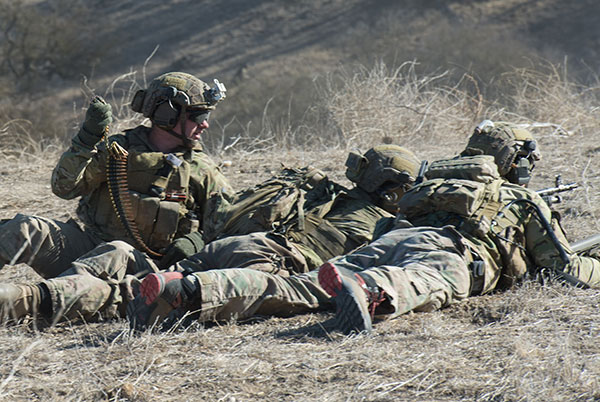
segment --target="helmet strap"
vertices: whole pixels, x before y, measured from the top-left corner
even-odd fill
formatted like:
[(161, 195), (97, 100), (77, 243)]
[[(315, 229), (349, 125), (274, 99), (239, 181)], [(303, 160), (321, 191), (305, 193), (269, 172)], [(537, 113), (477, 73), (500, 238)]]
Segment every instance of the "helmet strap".
[(194, 140), (189, 139), (186, 135), (187, 116), (186, 107), (185, 105), (182, 105), (177, 124), (179, 124), (180, 128), (180, 134), (173, 130), (176, 126), (170, 129), (165, 130), (166, 132), (182, 141), (184, 146), (188, 148), (192, 148), (196, 145)]

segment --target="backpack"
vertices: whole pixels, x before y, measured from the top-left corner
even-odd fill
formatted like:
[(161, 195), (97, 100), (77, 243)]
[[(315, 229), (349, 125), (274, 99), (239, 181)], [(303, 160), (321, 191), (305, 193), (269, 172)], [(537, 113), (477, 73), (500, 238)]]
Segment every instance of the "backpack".
[(426, 175), (428, 180), (410, 190), (400, 199), (400, 209), (414, 225), (442, 226), (448, 224), (453, 225), (461, 234), (465, 235), (476, 248), (485, 250), (487, 254), (494, 262), (487, 265), (491, 271), (485, 274), (484, 289), (509, 287), (516, 280), (523, 277), (531, 263), (525, 250), (525, 237), (522, 226), (503, 222), (492, 232), (491, 224), (505, 204), (500, 201), (500, 188), (506, 181), (500, 177), (493, 156), (480, 155), (433, 162)]
[(250, 188), (236, 193), (232, 201), (228, 202), (220, 198), (212, 201), (218, 204), (211, 208), (213, 212), (204, 226), (204, 236), (206, 243), (224, 235), (242, 235), (255, 232), (278, 230), (296, 219), (301, 226), (304, 212), (326, 202), (333, 200), (336, 194), (343, 190), (343, 187), (330, 181), (322, 171), (309, 166), (301, 169), (284, 167), (278, 174), (263, 182)]
[(498, 190), (503, 182), (498, 172), (493, 156), (480, 155), (442, 160), (432, 163), (426, 175), (428, 180), (414, 187), (403, 196), (399, 203), (400, 209), (410, 220), (427, 215), (444, 213), (457, 215), (462, 218), (468, 218), (473, 221), (481, 221), (485, 216), (489, 220), (495, 215), (501, 206), (497, 199)]

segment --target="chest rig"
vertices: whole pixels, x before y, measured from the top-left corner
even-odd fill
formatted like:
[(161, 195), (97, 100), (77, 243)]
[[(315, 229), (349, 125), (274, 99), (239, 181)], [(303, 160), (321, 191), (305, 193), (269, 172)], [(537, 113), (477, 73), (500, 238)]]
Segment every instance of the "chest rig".
[(115, 141), (107, 145), (108, 152), (106, 169), (107, 175), (107, 183), (114, 211), (128, 234), (139, 249), (156, 258), (162, 256), (160, 250), (172, 242), (175, 238), (197, 230), (199, 225), (198, 219), (192, 212), (193, 200), (190, 196), (189, 191), (191, 168), (189, 162), (185, 161), (182, 154), (166, 154), (159, 152), (128, 152)]

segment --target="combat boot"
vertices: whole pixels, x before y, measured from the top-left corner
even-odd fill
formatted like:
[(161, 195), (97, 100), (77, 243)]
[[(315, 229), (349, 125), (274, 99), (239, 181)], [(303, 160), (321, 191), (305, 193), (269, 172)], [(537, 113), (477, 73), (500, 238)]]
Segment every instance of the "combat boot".
[(139, 332), (155, 325), (162, 330), (170, 328), (189, 311), (188, 307), (200, 296), (200, 287), (197, 279), (193, 276), (184, 276), (179, 272), (165, 272), (150, 274), (144, 278), (139, 287), (139, 293), (127, 307), (127, 316), (129, 320), (131, 329)]
[(353, 332), (363, 332), (370, 333), (372, 330), (372, 322), (374, 315), (375, 309), (385, 298), (385, 292), (375, 288), (368, 287), (363, 278), (357, 273), (341, 267), (336, 267), (334, 264), (327, 262), (320, 267), (318, 274), (318, 279), (321, 286), (334, 300), (336, 305), (336, 327), (342, 332), (346, 334)]
[(16, 285), (8, 283), (0, 283), (0, 322), (5, 322), (13, 320), (16, 321), (28, 315), (35, 316), (38, 312), (40, 308), (41, 298), (41, 292), (39, 287), (35, 285)]

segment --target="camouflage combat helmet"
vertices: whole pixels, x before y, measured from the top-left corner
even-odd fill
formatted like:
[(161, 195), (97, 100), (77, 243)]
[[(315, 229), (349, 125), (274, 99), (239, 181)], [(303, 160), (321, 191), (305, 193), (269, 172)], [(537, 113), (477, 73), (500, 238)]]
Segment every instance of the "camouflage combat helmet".
[(535, 165), (535, 161), (539, 160), (541, 156), (537, 148), (537, 144), (530, 131), (511, 123), (503, 122), (493, 122), (489, 120), (485, 120), (476, 127), (470, 138), (466, 148), (460, 155), (464, 156), (481, 154), (494, 156), (500, 175), (512, 183), (523, 185), (527, 185), (531, 177), (531, 172)]
[(173, 129), (180, 120), (184, 120), (186, 111), (190, 119), (199, 123), (207, 119), (211, 110), (215, 109), (216, 103), (225, 98), (225, 86), (215, 79), (213, 89), (206, 83), (190, 74), (179, 72), (170, 72), (161, 75), (152, 80), (147, 89), (138, 90), (131, 102), (132, 111), (141, 113), (159, 127), (169, 130)]
[(346, 175), (349, 180), (355, 183), (360, 188), (370, 193), (374, 192), (389, 184), (410, 186), (414, 183), (419, 170), (420, 160), (410, 151), (402, 147), (395, 145), (390, 144), (376, 146), (370, 149), (363, 155), (353, 152), (350, 153), (346, 162)]

